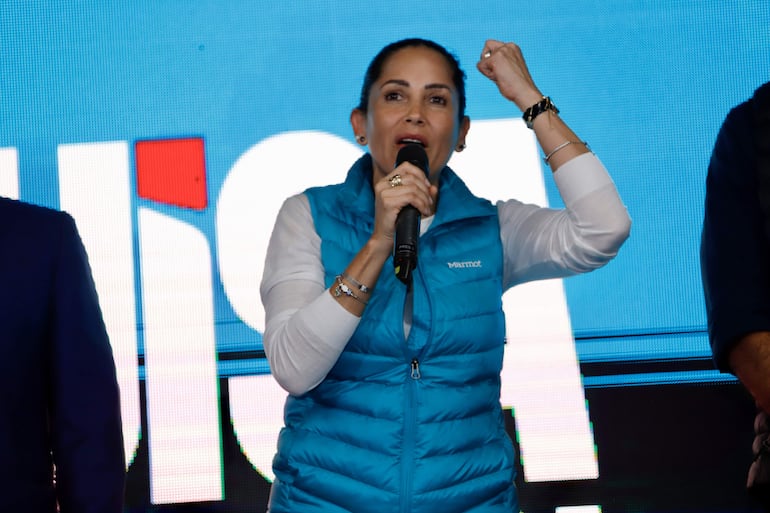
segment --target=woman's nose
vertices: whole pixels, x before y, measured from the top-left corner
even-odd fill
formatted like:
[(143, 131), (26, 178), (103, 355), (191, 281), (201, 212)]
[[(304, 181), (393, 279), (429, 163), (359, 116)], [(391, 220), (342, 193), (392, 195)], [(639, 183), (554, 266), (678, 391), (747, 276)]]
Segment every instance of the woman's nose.
[(410, 103), (405, 120), (408, 123), (420, 124), (424, 123), (424, 118), (422, 112), (422, 107), (419, 102), (415, 102), (411, 104)]

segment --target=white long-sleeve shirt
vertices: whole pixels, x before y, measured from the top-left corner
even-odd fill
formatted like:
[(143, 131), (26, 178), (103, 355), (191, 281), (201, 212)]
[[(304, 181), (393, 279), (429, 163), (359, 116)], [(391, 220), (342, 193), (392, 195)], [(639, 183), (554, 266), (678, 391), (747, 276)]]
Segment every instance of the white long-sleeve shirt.
[[(291, 394), (299, 395), (312, 389), (322, 381), (336, 362), (361, 319), (343, 308), (326, 290), (321, 255), (321, 241), (315, 230), (307, 196), (300, 194), (287, 199), (279, 212), (268, 248), (260, 291), (266, 314), (266, 325), (263, 342), (272, 373), (279, 384)], [(585, 153), (562, 165), (553, 175), (565, 205), (565, 209), (551, 209), (510, 200), (497, 202), (504, 257), (503, 285), (505, 289), (527, 281), (567, 276), (597, 269), (612, 259), (629, 234), (630, 218), (606, 169), (592, 153)], [(423, 233), (428, 229), (432, 218), (423, 218), (420, 229)]]

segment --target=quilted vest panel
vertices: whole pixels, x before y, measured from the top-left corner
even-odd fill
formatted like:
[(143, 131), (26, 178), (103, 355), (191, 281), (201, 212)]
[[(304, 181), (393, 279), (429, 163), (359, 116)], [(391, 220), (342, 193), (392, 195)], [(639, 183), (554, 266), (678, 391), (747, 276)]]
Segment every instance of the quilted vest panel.
[[(413, 276), (413, 323), (407, 339), (404, 335), (403, 312), (407, 288), (395, 277), (391, 259), (385, 265), (358, 327), (338, 361), (321, 384), (301, 397), (289, 397), (274, 465), (277, 478), (271, 498), (271, 512), (295, 511), (438, 512), (518, 512), (515, 489), (513, 446), (505, 430), (499, 395), (505, 327), (502, 309), (502, 252), (496, 208), (485, 200), (473, 197), (458, 177), (447, 167), (442, 173), (438, 214), (429, 230), (420, 238), (418, 265)], [(371, 235), (373, 221), (370, 160), (365, 156), (352, 168), (345, 183), (307, 190), (316, 230), (322, 239), (321, 257), (329, 287)]]

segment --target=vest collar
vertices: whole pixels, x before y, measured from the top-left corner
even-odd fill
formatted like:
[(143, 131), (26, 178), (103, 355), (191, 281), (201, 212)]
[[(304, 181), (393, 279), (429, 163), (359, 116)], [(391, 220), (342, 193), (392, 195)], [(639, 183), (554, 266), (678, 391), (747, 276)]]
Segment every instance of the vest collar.
[[(450, 167), (445, 167), (441, 173), (439, 191), (439, 204), (431, 229), (442, 224), (449, 223), (462, 219), (484, 216), (494, 215), (494, 206), (487, 200), (474, 196), (457, 174)], [(342, 192), (344, 204), (348, 206), (351, 212), (366, 219), (372, 220), (374, 216), (374, 199), (372, 187), (372, 175), (373, 171), (371, 155), (367, 152), (355, 162), (348, 172)]]

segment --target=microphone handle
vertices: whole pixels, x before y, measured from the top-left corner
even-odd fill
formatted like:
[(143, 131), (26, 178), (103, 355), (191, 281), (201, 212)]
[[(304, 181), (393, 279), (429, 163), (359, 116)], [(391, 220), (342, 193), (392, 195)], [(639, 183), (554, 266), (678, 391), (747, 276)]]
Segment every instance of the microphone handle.
[(405, 284), (410, 285), (412, 280), (412, 272), (415, 268), (417, 264), (417, 259), (419, 235), (420, 215), (419, 211), (411, 205), (407, 205), (401, 209), (397, 217), (394, 250), (394, 267), (397, 278)]
[[(417, 249), (419, 237), (420, 221), (420, 213), (413, 205), (407, 205), (401, 209), (397, 217), (394, 238), (393, 258), (395, 273), (398, 278), (410, 288), (412, 281), (412, 272), (417, 264)], [(396, 160), (395, 167), (406, 161), (423, 170), (428, 177), (429, 173), (428, 159), (424, 148), (418, 144), (407, 144), (399, 150)]]

